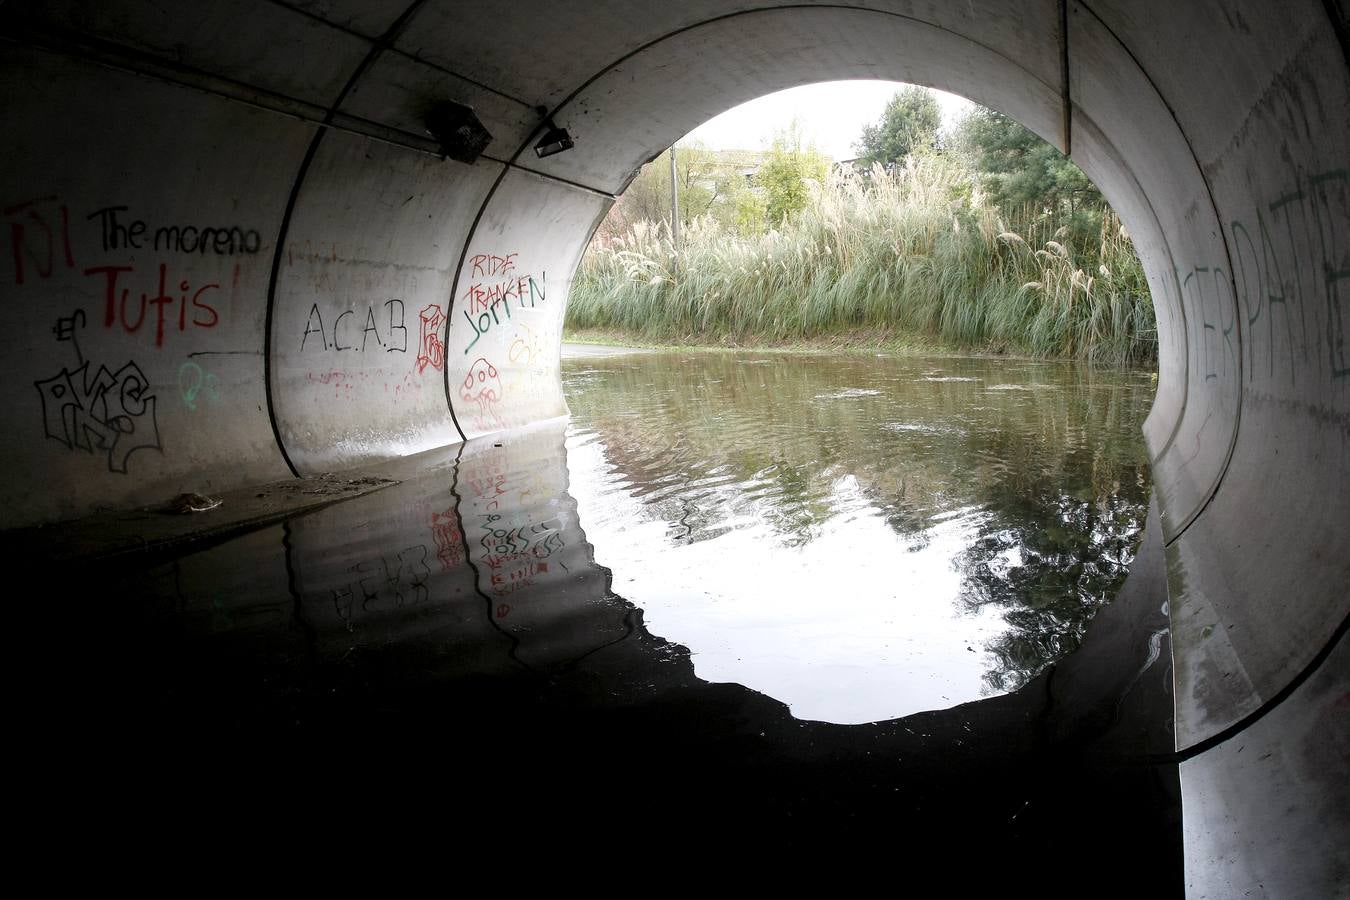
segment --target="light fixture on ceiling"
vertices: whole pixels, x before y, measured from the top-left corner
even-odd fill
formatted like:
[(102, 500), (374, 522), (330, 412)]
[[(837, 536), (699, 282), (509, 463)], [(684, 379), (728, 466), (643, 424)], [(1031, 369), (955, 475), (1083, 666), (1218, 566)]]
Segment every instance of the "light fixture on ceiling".
[(536, 144), (534, 148), (536, 155), (541, 159), (564, 151), (574, 147), (574, 142), (566, 129), (558, 127), (550, 118), (545, 118), (547, 129)]
[(438, 143), (442, 159), (448, 158), (467, 163), (474, 163), (492, 140), (492, 136), (477, 117), (472, 108), (452, 101), (439, 101), (430, 107), (425, 118), (426, 129)]

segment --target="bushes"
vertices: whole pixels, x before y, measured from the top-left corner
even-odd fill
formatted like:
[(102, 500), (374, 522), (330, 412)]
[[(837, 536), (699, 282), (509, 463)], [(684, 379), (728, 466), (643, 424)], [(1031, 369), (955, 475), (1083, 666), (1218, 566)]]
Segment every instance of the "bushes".
[(864, 330), (910, 333), (964, 348), (1042, 356), (1070, 356), (1111, 363), (1143, 362), (1157, 357), (1152, 303), (1130, 240), (1112, 214), (1103, 215), (1094, 246), (1074, 249), (1063, 226), (1038, 249), (1020, 235), (1044, 230), (1045, 222), (1024, 214), (1021, 224), (1004, 222), (958, 165), (941, 157), (915, 157), (889, 177), (878, 170), (869, 178), (853, 174), (831, 176), (801, 213), (760, 237), (741, 237), (705, 217), (687, 229), (677, 253), (665, 224), (638, 223), (626, 237), (588, 250), (572, 288), (567, 317), (568, 327), (619, 330), (654, 341), (783, 342)]

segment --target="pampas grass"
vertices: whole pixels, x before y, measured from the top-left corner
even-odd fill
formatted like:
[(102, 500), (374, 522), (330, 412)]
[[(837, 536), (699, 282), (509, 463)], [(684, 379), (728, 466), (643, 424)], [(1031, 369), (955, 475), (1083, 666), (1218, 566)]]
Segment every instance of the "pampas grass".
[[(991, 352), (1070, 357), (1117, 365), (1156, 359), (1156, 334), (1151, 299), (1130, 239), (1112, 212), (1105, 213), (1097, 240), (1083, 249), (1068, 245), (1066, 227), (1048, 229), (1045, 219), (1022, 215), (1022, 225), (1005, 222), (958, 165), (939, 156), (911, 160), (891, 176), (875, 170), (870, 179), (854, 174), (832, 175), (797, 217), (760, 236), (745, 237), (705, 216), (688, 226), (677, 249), (665, 224), (639, 223), (627, 237), (587, 250), (572, 288), (567, 315), (568, 328), (616, 330), (653, 342), (789, 342), (869, 330), (925, 336), (948, 345)], [(1036, 247), (1022, 235), (1051, 235)]]

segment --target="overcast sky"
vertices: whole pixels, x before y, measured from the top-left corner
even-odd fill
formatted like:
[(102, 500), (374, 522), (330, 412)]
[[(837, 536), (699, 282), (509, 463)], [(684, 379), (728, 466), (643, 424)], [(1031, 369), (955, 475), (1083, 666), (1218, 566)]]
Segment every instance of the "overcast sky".
[[(766, 149), (775, 131), (786, 127), (796, 117), (805, 138), (814, 142), (818, 150), (837, 160), (856, 156), (853, 146), (864, 126), (878, 121), (888, 100), (904, 85), (883, 81), (845, 81), (812, 84), (767, 95), (734, 108), (708, 121), (681, 140), (676, 146), (697, 141), (711, 149)], [(942, 109), (945, 128), (971, 104), (967, 99), (934, 90)]]

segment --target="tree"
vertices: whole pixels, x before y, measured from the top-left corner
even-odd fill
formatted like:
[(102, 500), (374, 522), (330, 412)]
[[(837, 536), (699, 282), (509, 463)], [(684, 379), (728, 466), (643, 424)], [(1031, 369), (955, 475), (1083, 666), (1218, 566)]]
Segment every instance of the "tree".
[(879, 122), (865, 127), (854, 148), (860, 155), (858, 160), (869, 166), (875, 162), (888, 166), (901, 161), (912, 153), (934, 149), (941, 120), (940, 110), (934, 94), (927, 88), (910, 85), (897, 92), (888, 103)]
[(978, 107), (966, 115), (957, 128), (956, 145), (982, 177), (982, 185), (992, 200), (1006, 207), (1032, 205), (1072, 214), (1080, 208), (1104, 208), (1104, 201), (1092, 183), (1076, 165), (1055, 148), (1009, 117), (989, 109)]
[(803, 148), (799, 124), (795, 121), (786, 129), (778, 132), (773, 139), (768, 156), (755, 174), (755, 181), (764, 190), (764, 213), (769, 226), (773, 227), (792, 217), (806, 206), (809, 196), (808, 182), (824, 183), (830, 163), (812, 144)]
[(1077, 166), (1054, 147), (1008, 116), (977, 106), (958, 125), (955, 136), (956, 148), (975, 172), (989, 198), (1021, 222), (1024, 230), (1043, 225), (1047, 230), (1042, 239), (1053, 233), (1070, 246), (1075, 254), (1086, 253), (1089, 259), (1099, 235), (1107, 204), (1095, 186)]
[[(686, 226), (697, 217), (709, 214), (729, 222), (735, 215), (735, 177), (721, 161), (718, 154), (697, 143), (676, 147), (676, 177), (678, 188), (681, 225)], [(644, 166), (618, 199), (596, 234), (603, 240), (610, 240), (629, 233), (636, 222), (669, 223), (671, 207), (670, 151), (666, 150)]]

